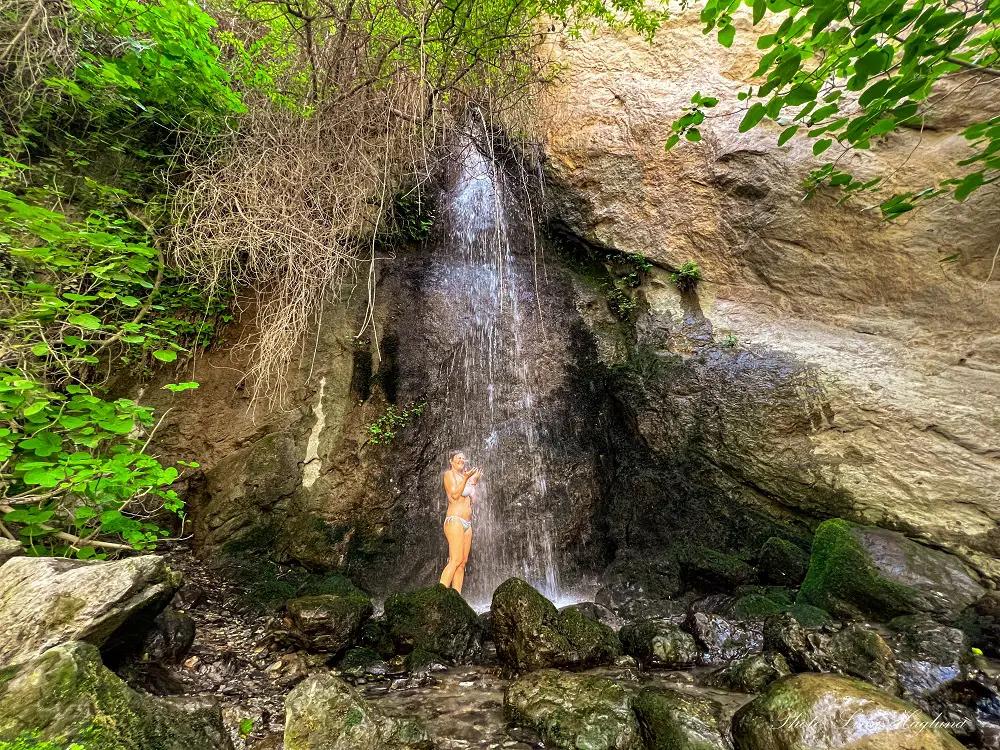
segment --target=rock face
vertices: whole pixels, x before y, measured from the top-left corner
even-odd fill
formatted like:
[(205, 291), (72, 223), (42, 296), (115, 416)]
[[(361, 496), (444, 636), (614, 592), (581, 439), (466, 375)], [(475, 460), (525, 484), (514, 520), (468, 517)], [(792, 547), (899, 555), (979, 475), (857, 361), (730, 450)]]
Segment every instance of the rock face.
[(356, 595), (326, 595), (298, 598), (287, 602), (286, 607), (296, 627), (308, 640), (312, 648), (337, 654), (357, 642), (363, 624), (371, 615), (374, 609), (371, 599), (359, 591)]
[[(560, 41), (552, 50), (563, 72), (547, 96), (545, 139), (551, 213), (570, 238), (581, 238), (600, 253), (640, 254), (654, 266), (634, 293), (635, 352), (593, 302), (589, 307), (601, 355), (630, 374), (618, 400), (657, 460), (673, 470), (657, 474), (639, 463), (610, 518), (620, 544), (649, 546), (676, 534), (678, 505), (665, 500), (668, 478), (706, 501), (715, 496), (809, 525), (833, 516), (894, 528), (950, 549), (993, 577), (1000, 571), (1000, 551), (996, 425), (1000, 402), (996, 381), (1000, 359), (1000, 275), (990, 272), (1000, 226), (989, 192), (887, 224), (866, 207), (878, 197), (838, 205), (839, 192), (824, 192), (803, 202), (801, 180), (829, 156), (812, 157), (810, 140), (797, 138), (777, 148), (778, 122), (740, 134), (743, 104), (735, 96), (747, 87), (763, 53), (756, 49), (756, 36), (772, 30), (735, 13), (736, 42), (727, 50), (701, 27), (697, 11), (673, 14), (650, 44), (636, 35), (597, 33)], [(987, 119), (1000, 113), (995, 97), (949, 108), (932, 134), (907, 130), (889, 135), (869, 151), (851, 152), (838, 165), (864, 179), (886, 174), (886, 191), (920, 190), (958, 172), (955, 162), (972, 153), (959, 132), (975, 116)], [(701, 128), (702, 141), (663, 151), (672, 123), (698, 92), (721, 100)], [(669, 274), (690, 259), (701, 267), (704, 279), (694, 291), (681, 293)], [(716, 504), (697, 523), (727, 539)], [(654, 487), (661, 489), (656, 501), (642, 499)]]
[(609, 627), (589, 618), (577, 609), (567, 608), (558, 612), (553, 604), (523, 580), (514, 578), (502, 583), (494, 593), (492, 610), (492, 634), (500, 661), (509, 668), (519, 672), (551, 667), (580, 668), (612, 663), (622, 652), (618, 637)]
[(12, 670), (0, 672), (0, 740), (19, 746), (15, 739), (19, 737), (36, 736), (41, 740), (62, 744), (76, 742), (94, 750), (193, 750), (231, 750), (231, 745), (222, 724), (222, 714), (218, 706), (203, 699), (160, 699), (134, 692), (102, 664), (98, 650), (89, 644), (70, 642), (51, 648), (39, 657)]
[(522, 677), (507, 688), (504, 699), (504, 715), (514, 723), (532, 728), (540, 734), (548, 747), (572, 750), (583, 748), (590, 750), (641, 750), (642, 743), (630, 696), (621, 686), (596, 676), (566, 673), (553, 670), (542, 670)]
[(389, 717), (361, 698), (354, 688), (330, 674), (311, 675), (290, 692), (286, 700), (286, 719), (284, 742), (285, 750), (433, 750), (433, 745), (423, 728), (413, 722)]
[(777, 537), (772, 537), (766, 541), (760, 552), (757, 565), (762, 582), (769, 584), (783, 586), (798, 586), (807, 574), (809, 562), (809, 554), (796, 545)]
[(678, 691), (645, 689), (636, 697), (633, 704), (645, 745), (650, 750), (731, 750), (728, 742), (724, 739), (725, 733), (721, 709), (718, 703), (709, 699), (685, 695)]
[(925, 616), (908, 616), (895, 619), (889, 625), (897, 633), (893, 641), (898, 664), (899, 680), (906, 694), (919, 697), (936, 690), (949, 681), (965, 678), (970, 654), (969, 638), (961, 630), (942, 625)]
[(0, 538), (0, 567), (13, 557), (24, 555), (25, 553), (24, 547), (17, 541), (4, 538)]
[(169, 572), (161, 557), (142, 556), (110, 562), (95, 562), (48, 558), (17, 557), (7, 562), (0, 577), (0, 622), (7, 624), (0, 632), (0, 666), (25, 661), (56, 645), (70, 641), (84, 641), (101, 647), (125, 621), (147, 618), (150, 622), (170, 599), (179, 584), (178, 578)]
[(681, 668), (693, 666), (698, 660), (699, 650), (694, 638), (675, 624), (666, 620), (650, 619), (624, 625), (619, 634), (625, 653), (635, 657), (642, 664), (649, 667), (670, 668)]
[(473, 645), (478, 632), (478, 619), (476, 614), (456, 590), (435, 585), (423, 589), (391, 595), (385, 604), (385, 625), (387, 637), (399, 653), (408, 653), (417, 648), (437, 654), (451, 660), (461, 660)]
[(809, 571), (796, 600), (844, 616), (866, 615), (885, 620), (900, 615), (927, 613), (951, 621), (985, 593), (959, 559), (951, 555), (925, 547), (898, 533), (874, 527), (859, 526), (834, 518), (820, 525), (815, 535)]
[(773, 683), (765, 693), (738, 711), (733, 720), (733, 737), (738, 750), (824, 750), (836, 748), (864, 748), (868, 750), (958, 750), (963, 746), (941, 728), (932, 726), (931, 719), (912, 706), (859, 681), (830, 675), (802, 674), (784, 678)]

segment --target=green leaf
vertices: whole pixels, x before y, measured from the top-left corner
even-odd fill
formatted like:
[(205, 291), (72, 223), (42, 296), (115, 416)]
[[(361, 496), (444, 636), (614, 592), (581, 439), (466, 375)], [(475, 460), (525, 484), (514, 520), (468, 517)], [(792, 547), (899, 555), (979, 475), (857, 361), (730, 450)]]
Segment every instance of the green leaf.
[(719, 43), (726, 48), (730, 48), (734, 42), (735, 34), (735, 27), (732, 25), (728, 25), (721, 28), (718, 33), (718, 39)]
[(799, 129), (799, 125), (793, 125), (783, 130), (778, 139), (777, 145), (781, 146), (788, 142), (795, 134)]
[(753, 25), (757, 25), (764, 17), (766, 10), (766, 5), (765, 0), (753, 0)]
[(752, 105), (744, 117), (739, 126), (739, 132), (747, 132), (758, 124), (763, 118), (766, 112), (766, 108), (764, 104), (758, 102)]
[(95, 316), (88, 314), (79, 314), (81, 315), (72, 316), (67, 319), (69, 323), (88, 330), (96, 330), (101, 328), (101, 321)]
[(34, 345), (31, 350), (34, 355), (40, 357), (46, 356), (50, 351), (50, 350), (47, 344), (43, 342)]
[(832, 145), (833, 141), (830, 139), (820, 139), (815, 142), (812, 149), (814, 155), (818, 155), (824, 152)]
[(701, 141), (701, 136), (700, 131), (696, 128), (690, 128), (685, 134), (686, 139), (691, 142), (697, 142)]
[(164, 362), (172, 362), (176, 360), (177, 356), (177, 352), (169, 349), (162, 349), (153, 352), (153, 357)]

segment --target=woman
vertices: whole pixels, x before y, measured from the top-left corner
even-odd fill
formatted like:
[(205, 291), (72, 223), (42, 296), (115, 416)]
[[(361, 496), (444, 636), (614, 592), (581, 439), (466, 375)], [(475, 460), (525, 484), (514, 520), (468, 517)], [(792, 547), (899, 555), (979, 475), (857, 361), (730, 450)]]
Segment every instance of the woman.
[(450, 461), (451, 468), (444, 473), (444, 486), (449, 504), (444, 524), (444, 533), (449, 545), (449, 560), (440, 579), (440, 583), (447, 587), (451, 587), (460, 593), (463, 585), (465, 568), (471, 546), (472, 535), (471, 524), (471, 503), (475, 499), (476, 485), (482, 476), (482, 470), (474, 468), (466, 469), (467, 460), (463, 452), (459, 451), (452, 454)]

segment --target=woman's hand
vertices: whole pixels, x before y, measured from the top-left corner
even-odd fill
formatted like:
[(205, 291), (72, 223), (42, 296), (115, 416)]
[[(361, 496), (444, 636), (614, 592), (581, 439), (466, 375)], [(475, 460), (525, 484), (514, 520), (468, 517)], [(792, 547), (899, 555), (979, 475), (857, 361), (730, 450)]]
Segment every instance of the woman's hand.
[(483, 475), (483, 470), (480, 468), (476, 468), (474, 473), (471, 478), (473, 481), (477, 482)]
[(476, 473), (480, 471), (477, 467), (465, 470), (462, 474), (463, 478), (467, 479), (473, 477)]

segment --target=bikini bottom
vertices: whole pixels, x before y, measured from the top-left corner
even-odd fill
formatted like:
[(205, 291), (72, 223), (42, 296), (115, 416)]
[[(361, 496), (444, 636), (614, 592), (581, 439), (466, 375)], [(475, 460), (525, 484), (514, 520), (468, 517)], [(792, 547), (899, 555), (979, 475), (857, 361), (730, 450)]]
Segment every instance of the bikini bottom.
[(461, 521), (464, 531), (469, 531), (472, 525), (471, 520), (467, 520), (462, 518), (458, 516), (447, 516), (445, 519), (445, 524), (453, 520)]

